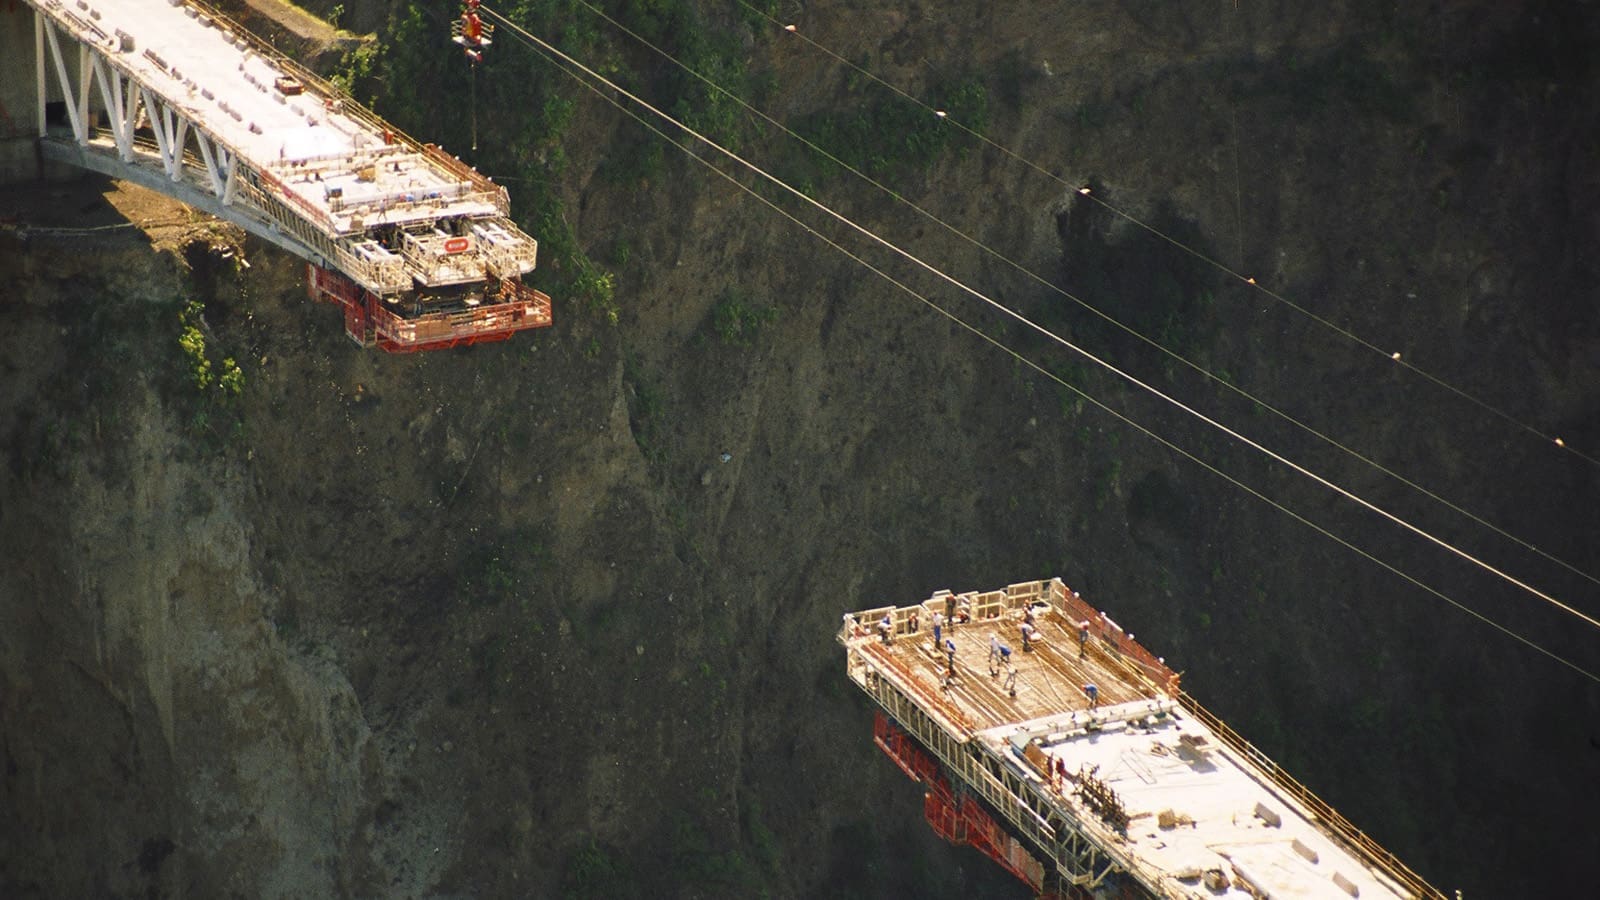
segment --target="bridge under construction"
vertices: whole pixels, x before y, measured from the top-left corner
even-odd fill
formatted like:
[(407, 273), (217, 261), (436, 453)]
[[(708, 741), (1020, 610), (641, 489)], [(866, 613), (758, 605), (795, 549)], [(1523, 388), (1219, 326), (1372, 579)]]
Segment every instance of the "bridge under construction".
[[(0, 17), (0, 81), (6, 81), (1, 138), (14, 149), (24, 138), (33, 141), (40, 159), (87, 169), (152, 188), (232, 223), (306, 260), (308, 293), (342, 307), (347, 333), (358, 343), (400, 353), (498, 340), (551, 322), (551, 298), (521, 283), (537, 262), (537, 242), (511, 222), (507, 190), (436, 146), (412, 139), (217, 11), (193, 0), (25, 0)], [(21, 25), (32, 11), (32, 29)]]
[(925, 817), (942, 838), (976, 847), (1044, 896), (1083, 898), (1289, 898), (1445, 900), (1441, 894), (1182, 691), (1178, 674), (1056, 578), (984, 592), (940, 592), (917, 604), (873, 608), (845, 615), (837, 640), (846, 648), (848, 677), (878, 703), (875, 743), (923, 788)]

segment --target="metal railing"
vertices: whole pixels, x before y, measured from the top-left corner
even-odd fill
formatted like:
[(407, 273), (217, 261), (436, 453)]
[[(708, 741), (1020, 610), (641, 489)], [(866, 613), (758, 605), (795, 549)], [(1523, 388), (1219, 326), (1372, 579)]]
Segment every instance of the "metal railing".
[(392, 350), (408, 350), (440, 345), (468, 343), (498, 339), (529, 328), (547, 325), (550, 321), (550, 298), (538, 291), (526, 290), (514, 299), (459, 311), (428, 313), (408, 318), (377, 306), (370, 310), (369, 316), (374, 335), (380, 346)]
[(480, 195), (503, 215), (510, 215), (509, 195), (506, 189), (460, 161), (436, 145), (424, 143), (409, 135), (358, 102), (343, 89), (285, 55), (228, 15), (200, 0), (181, 0), (187, 5), (208, 17), (219, 27), (224, 28), (245, 44), (250, 50), (302, 84), (306, 92), (337, 104), (340, 113), (368, 127), (388, 144), (402, 145), (471, 185), (470, 199), (476, 199)]
[[(1059, 875), (1077, 885), (1092, 885), (1113, 869), (1149, 876), (1132, 856), (1115, 850), (1112, 838), (1097, 838), (1068, 805), (1046, 793), (1041, 784), (1025, 777), (992, 749), (965, 736), (950, 733), (930, 714), (924, 701), (905, 692), (896, 682), (880, 676), (875, 685), (862, 685), (895, 722), (937, 758), (951, 777), (961, 782), (967, 790), (984, 800), (1018, 835), (1052, 862)], [(990, 771), (991, 764), (997, 766), (1001, 774)], [(1038, 810), (1049, 810), (1050, 820)]]
[(1445, 895), (1323, 801), (1260, 750), (1236, 732), (1222, 720), (1204, 708), (1189, 694), (1180, 691), (1178, 699), (1183, 708), (1203, 724), (1229, 747), (1266, 775), (1277, 786), (1306, 808), (1328, 831), (1405, 889), (1426, 900), (1448, 900)]
[(976, 731), (976, 724), (952, 702), (946, 698), (937, 690), (927, 685), (907, 666), (877, 644), (869, 641), (860, 648), (863, 657), (869, 659), (872, 665), (893, 673), (897, 681), (928, 711), (945, 717), (957, 729), (957, 736), (962, 739), (969, 737)]

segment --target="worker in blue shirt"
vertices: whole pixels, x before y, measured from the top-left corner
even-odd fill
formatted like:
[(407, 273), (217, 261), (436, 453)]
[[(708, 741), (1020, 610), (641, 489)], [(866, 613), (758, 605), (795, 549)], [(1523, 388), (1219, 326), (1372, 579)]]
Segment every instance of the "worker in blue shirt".
[(998, 677), (1001, 669), (1010, 667), (1012, 651), (1010, 647), (999, 642), (997, 637), (992, 636), (989, 660), (991, 676)]
[(1092, 683), (1083, 685), (1083, 692), (1087, 695), (1089, 702), (1089, 709), (1095, 709), (1098, 705), (1098, 687)]

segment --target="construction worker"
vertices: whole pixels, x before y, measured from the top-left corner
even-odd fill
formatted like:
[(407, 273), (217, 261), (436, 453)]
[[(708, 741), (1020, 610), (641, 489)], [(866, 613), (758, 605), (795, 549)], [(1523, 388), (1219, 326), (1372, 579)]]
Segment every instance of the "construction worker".
[(932, 614), (931, 619), (933, 646), (937, 649), (940, 645), (942, 641), (942, 628), (944, 619), (941, 613), (936, 610)]
[(997, 636), (991, 636), (989, 661), (991, 676), (998, 677), (1001, 668), (1010, 668), (1012, 651), (1009, 647), (999, 642)]
[(1091, 710), (1097, 708), (1098, 704), (1098, 689), (1096, 685), (1092, 683), (1088, 683), (1083, 686), (1083, 690), (1089, 701), (1089, 707)]
[(944, 644), (947, 655), (947, 680), (954, 680), (956, 676), (954, 662), (956, 655), (956, 646), (953, 642), (953, 640), (947, 639)]
[(1020, 629), (1022, 642), (1022, 648), (1024, 652), (1032, 652), (1033, 648), (1033, 644), (1038, 638), (1038, 631), (1035, 626), (1027, 622), (1023, 622)]
[(1077, 623), (1080, 651), (1079, 658), (1084, 659), (1086, 655), (1086, 647), (1089, 636), (1090, 622), (1085, 618)]
[(1004, 686), (1010, 697), (1014, 698), (1017, 696), (1016, 683), (1018, 673), (1016, 669), (1010, 667), (1009, 662), (1009, 649), (1007, 649), (1007, 658), (1006, 662), (1008, 673), (1004, 681)]
[(878, 626), (882, 643), (887, 645), (892, 643), (893, 622), (891, 613), (885, 613), (882, 619), (879, 621)]

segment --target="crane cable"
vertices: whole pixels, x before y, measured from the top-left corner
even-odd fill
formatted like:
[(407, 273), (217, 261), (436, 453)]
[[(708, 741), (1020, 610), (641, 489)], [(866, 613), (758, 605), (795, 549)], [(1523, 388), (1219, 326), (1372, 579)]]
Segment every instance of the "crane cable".
[[(681, 61), (668, 52), (585, 0), (574, 1), (738, 105), (877, 189), (963, 240), (1133, 337), (1199, 373), (1209, 380), (1246, 399), (1331, 446), (1507, 540), (1598, 586), (1600, 579), (1593, 575), (1494, 524), (1300, 420), (1250, 392), (1217, 375), (1061, 287), (975, 237), (953, 225), (843, 160)], [(1114, 210), (1083, 187), (1073, 192)], [(942, 120), (951, 121), (945, 111), (926, 107)], [(1143, 225), (1170, 242), (1177, 241)], [(971, 134), (978, 134), (957, 123), (957, 127)]]
[(1056, 334), (816, 200), (663, 111), (486, 6), (483, 13), (494, 17), (520, 36), (535, 43), (577, 69), (772, 184), (925, 271), (1159, 399), (1229, 437), (1253, 449), (1310, 480), (1517, 588), (1600, 629), (1600, 621), (1369, 501), (1220, 422)]
[(1439, 387), (1463, 399), (1514, 426), (1549, 443), (1596, 467), (1600, 467), (1600, 459), (1568, 445), (1564, 439), (1520, 420), (1514, 416), (1362, 337), (1332, 321), (1311, 311), (1243, 273), (1107, 201), (1082, 191), (1081, 186), (1075, 185), (977, 131), (945, 115), (940, 111), (799, 31), (796, 25), (783, 22), (744, 0), (734, 0), (740, 5), (861, 75), (931, 113), (939, 114), (955, 127), (1023, 165), (1071, 190), (1079, 192), (1108, 211), (1145, 230), (1206, 264), (1247, 285), (1347, 339), (1361, 348), (1375, 352)]
[[(1325, 528), (1202, 459), (1099, 400), (971, 324), (831, 238), (675, 140), (639, 114), (570, 69), (540, 46), (544, 43), (530, 35), (523, 42), (552, 65), (663, 140), (675, 146), (712, 173), (733, 185), (816, 239), (856, 263), (966, 331), (1087, 402), (1173, 452), (1319, 534), (1542, 655), (1592, 681), (1600, 684), (1600, 676), (1510, 629)], [(523, 30), (508, 22), (514, 33)], [(556, 50), (562, 60), (571, 58)]]

